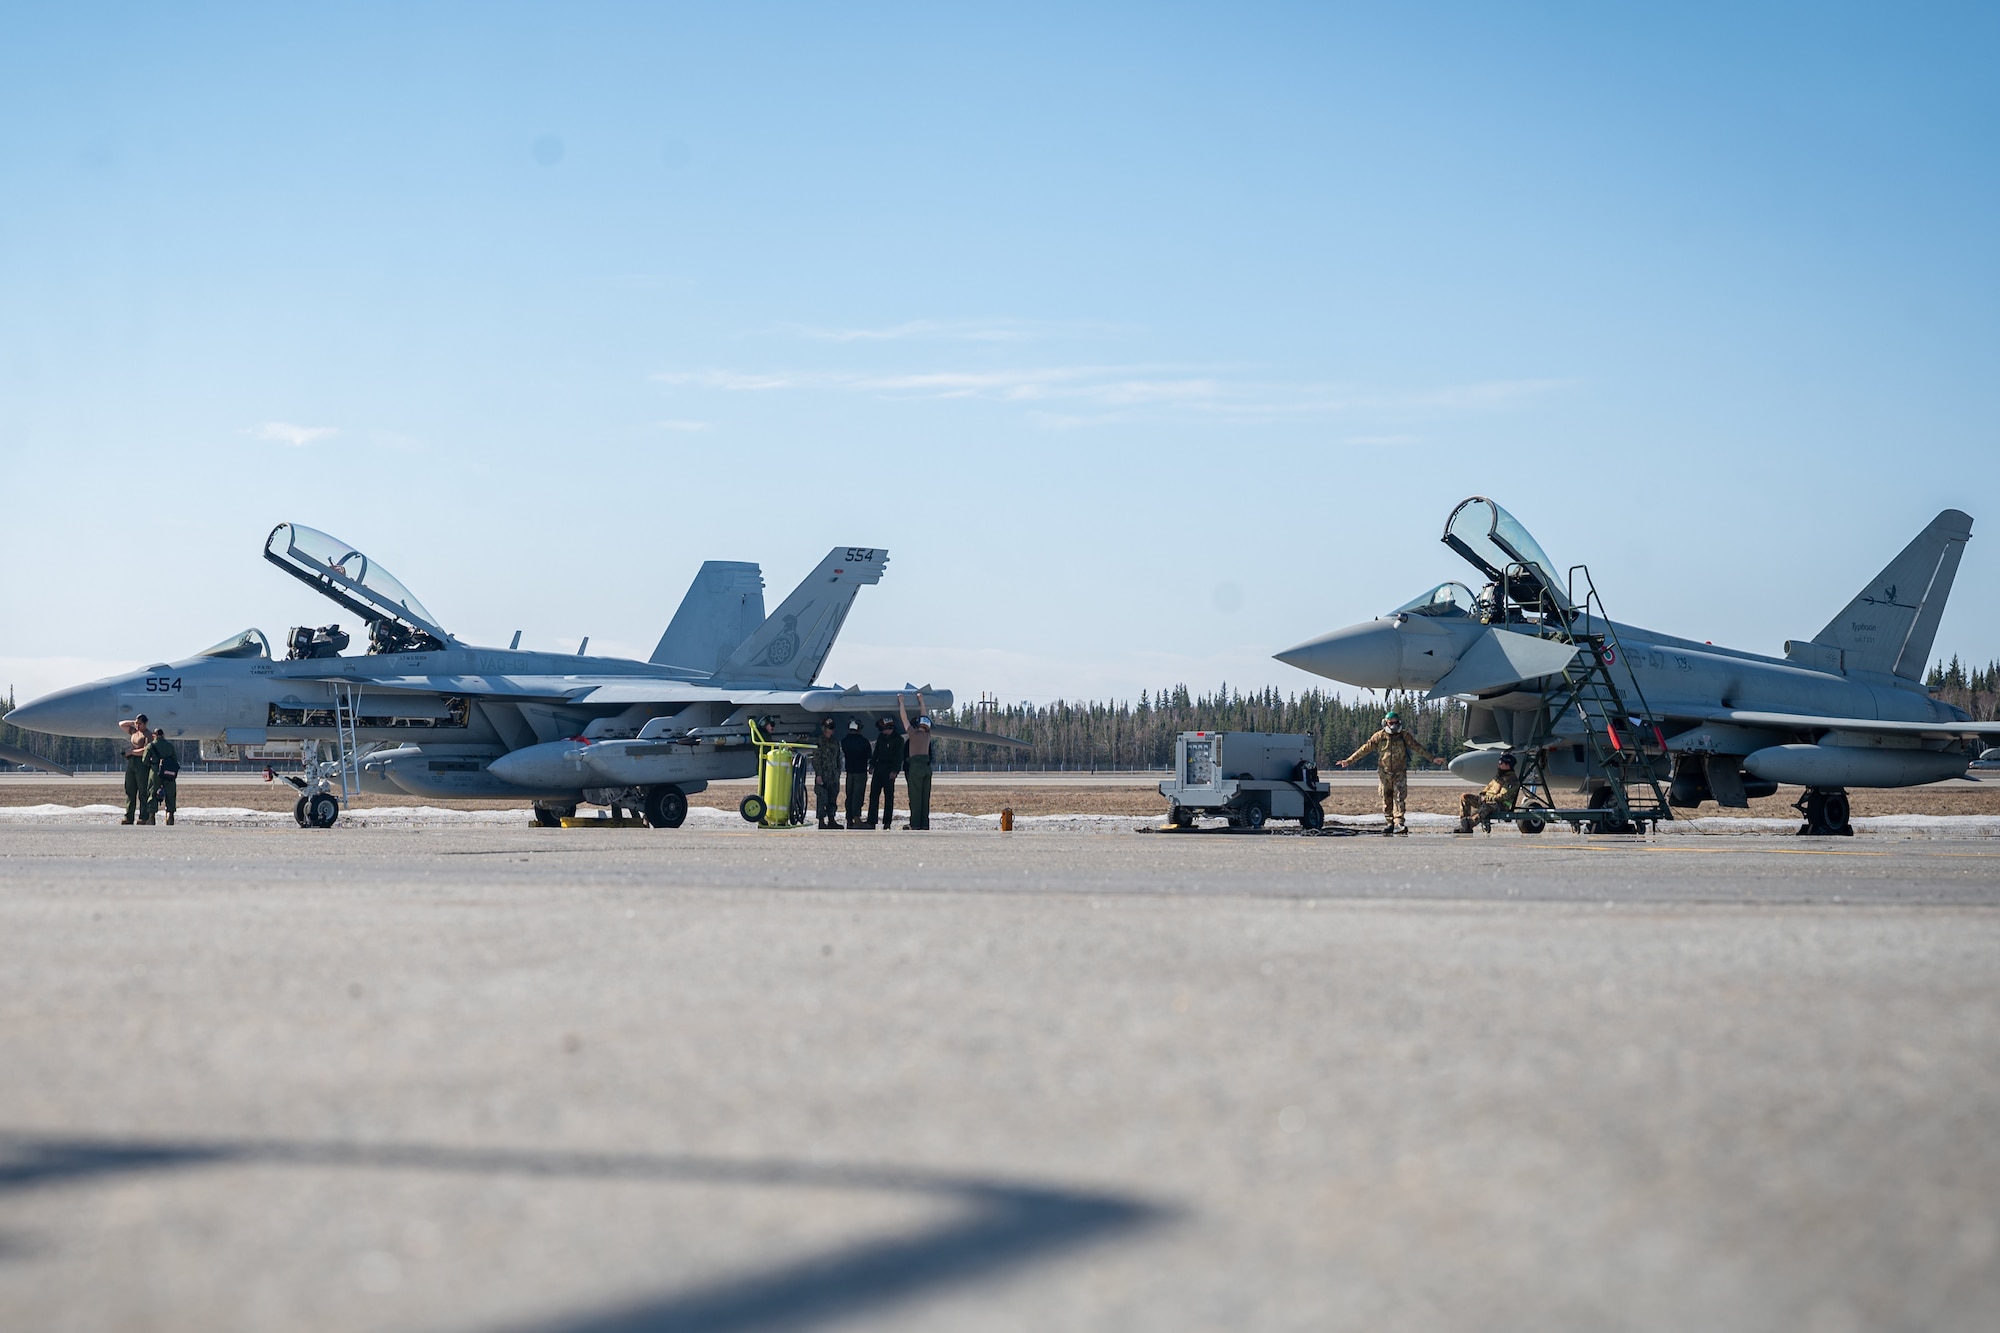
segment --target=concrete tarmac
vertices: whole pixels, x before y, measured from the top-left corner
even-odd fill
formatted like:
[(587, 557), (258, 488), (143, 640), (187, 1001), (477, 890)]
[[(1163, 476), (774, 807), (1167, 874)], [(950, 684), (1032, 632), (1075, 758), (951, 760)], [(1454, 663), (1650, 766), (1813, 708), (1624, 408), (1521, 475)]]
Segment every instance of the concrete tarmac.
[(1062, 830), (857, 833), (533, 829), (514, 825), (136, 828), (0, 824), (0, 1328), (266, 1330), (1010, 1329), (1982, 1329), (2000, 1317), (2000, 844), (1989, 838), (1249, 837)]

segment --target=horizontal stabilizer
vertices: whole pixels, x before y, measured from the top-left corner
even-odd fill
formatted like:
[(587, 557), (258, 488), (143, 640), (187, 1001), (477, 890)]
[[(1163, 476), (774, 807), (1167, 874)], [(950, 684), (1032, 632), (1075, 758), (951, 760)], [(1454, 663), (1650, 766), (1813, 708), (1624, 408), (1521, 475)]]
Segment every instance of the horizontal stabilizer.
[(1427, 695), (1431, 700), (1459, 694), (1477, 694), (1504, 686), (1556, 674), (1564, 670), (1576, 655), (1576, 646), (1507, 630), (1491, 629), (1481, 636)]
[(33, 767), (65, 776), (75, 776), (72, 770), (24, 750), (9, 745), (0, 745), (0, 761)]

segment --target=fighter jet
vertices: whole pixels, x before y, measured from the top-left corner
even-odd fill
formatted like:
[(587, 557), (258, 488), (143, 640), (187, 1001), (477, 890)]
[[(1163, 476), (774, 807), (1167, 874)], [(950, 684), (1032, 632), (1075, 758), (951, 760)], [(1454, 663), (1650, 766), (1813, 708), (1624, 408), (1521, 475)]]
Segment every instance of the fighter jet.
[[(1709, 801), (1736, 809), (1784, 784), (1803, 786), (1801, 834), (1851, 834), (1849, 788), (1904, 787), (1964, 776), (1983, 739), (2000, 738), (2000, 722), (1974, 723), (1965, 712), (1928, 694), (1922, 676), (1973, 519), (1958, 510), (1943, 511), (1812, 639), (1785, 641), (1781, 658), (1735, 650), (1608, 620), (1583, 565), (1563, 577), (1524, 527), (1495, 502), (1475, 495), (1454, 508), (1441, 539), (1481, 574), (1482, 591), (1449, 581), (1366, 623), (1339, 629), (1276, 654), (1278, 660), (1336, 681), (1373, 689), (1427, 690), (1427, 698), (1461, 697), (1467, 701), (1467, 751), (1450, 762), (1454, 774), (1487, 782), (1505, 749), (1536, 753), (1553, 788), (1590, 793), (1598, 805), (1631, 773), (1624, 761), (1656, 758), (1665, 774), (1667, 805), (1688, 810)], [(1593, 707), (1585, 670), (1602, 677), (1619, 707)]]
[[(836, 546), (771, 616), (765, 616), (762, 572), (755, 563), (709, 561), (703, 565), (648, 661), (584, 656), (523, 650), (477, 646), (460, 641), (398, 579), (346, 542), (300, 524), (280, 523), (266, 539), (264, 558), (361, 620), (367, 651), (349, 655), (351, 635), (336, 624), (291, 629), (280, 659), (261, 630), (249, 629), (193, 656), (63, 690), (16, 708), (7, 718), (16, 727), (59, 735), (118, 738), (117, 720), (143, 713), (173, 736), (240, 748), (292, 742), (334, 754), (300, 780), (300, 825), (332, 826), (346, 798), (361, 790), (427, 798), (532, 797), (538, 821), (554, 825), (580, 802), (637, 808), (654, 827), (677, 827), (686, 819), (687, 798), (712, 782), (756, 773), (753, 719), (767, 740), (800, 740), (816, 735), (822, 716), (870, 719), (916, 701), (917, 687), (871, 691), (814, 684), (860, 587), (881, 581), (889, 556), (881, 547)], [(935, 737), (1018, 746), (1023, 742), (979, 731), (934, 725)], [(927, 709), (949, 708), (952, 692), (927, 686), (920, 690)]]

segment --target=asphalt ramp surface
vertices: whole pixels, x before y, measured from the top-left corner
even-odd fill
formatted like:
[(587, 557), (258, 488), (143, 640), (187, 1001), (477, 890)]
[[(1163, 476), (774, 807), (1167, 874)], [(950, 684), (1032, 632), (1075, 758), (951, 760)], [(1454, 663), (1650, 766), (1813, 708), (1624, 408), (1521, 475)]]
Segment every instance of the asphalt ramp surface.
[(1770, 837), (1140, 837), (1132, 820), (991, 831), (536, 830), (509, 823), (143, 828), (11, 821), (0, 834), (0, 1326), (38, 1329), (1551, 1328), (1989, 1329), (2000, 1321), (2000, 842), (1921, 831), (1818, 842)]

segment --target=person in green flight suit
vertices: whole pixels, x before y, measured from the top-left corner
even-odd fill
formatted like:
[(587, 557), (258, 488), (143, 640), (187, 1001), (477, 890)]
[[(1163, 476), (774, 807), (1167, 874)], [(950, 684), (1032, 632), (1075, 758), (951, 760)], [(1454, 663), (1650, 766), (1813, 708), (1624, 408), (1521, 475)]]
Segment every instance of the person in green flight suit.
[(905, 754), (904, 739), (897, 730), (895, 720), (884, 716), (877, 720), (877, 737), (870, 757), (870, 780), (868, 802), (868, 818), (864, 827), (872, 829), (877, 827), (876, 816), (878, 798), (881, 802), (882, 814), (880, 828), (892, 828), (896, 778), (902, 767)]
[(818, 829), (838, 829), (837, 813), (842, 757), (836, 722), (832, 716), (826, 716), (822, 721), (812, 763), (817, 802)]
[(163, 728), (152, 731), (152, 739), (146, 750), (146, 797), (142, 823), (153, 824), (162, 805), (166, 812), (166, 824), (171, 827), (176, 823), (177, 800), (177, 780), (180, 767), (176, 745), (166, 737)]
[(1406, 834), (1407, 770), (1413, 756), (1430, 762), (1434, 757), (1407, 732), (1397, 710), (1391, 709), (1384, 715), (1384, 725), (1347, 758), (1337, 762), (1336, 767), (1345, 769), (1371, 753), (1379, 751), (1378, 780), (1384, 807), (1385, 835)]
[(125, 753), (125, 780), (126, 810), (121, 824), (132, 825), (145, 800), (146, 774), (146, 750), (152, 739), (147, 715), (141, 714), (133, 719), (119, 721), (117, 725), (128, 735), (128, 747)]

